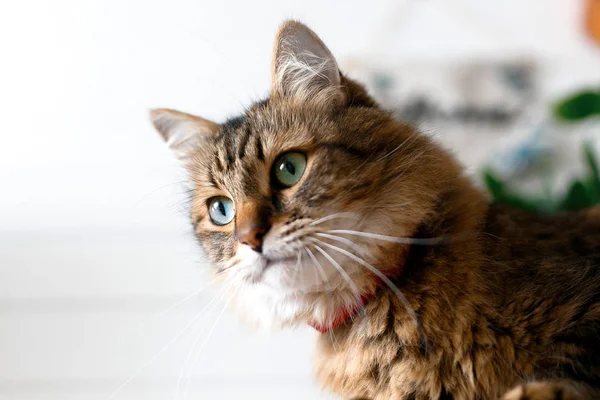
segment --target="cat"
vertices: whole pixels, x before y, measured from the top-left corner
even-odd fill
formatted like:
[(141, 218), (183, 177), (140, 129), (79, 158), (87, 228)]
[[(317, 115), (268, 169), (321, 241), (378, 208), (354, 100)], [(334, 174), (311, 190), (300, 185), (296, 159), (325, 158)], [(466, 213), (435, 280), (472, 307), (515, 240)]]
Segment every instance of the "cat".
[(271, 95), (251, 106), (243, 115), (220, 124), (192, 115), (166, 109), (152, 110), (151, 121), (188, 171), (193, 187), (190, 213), (195, 233), (211, 264), (215, 278), (227, 284), (241, 316), (262, 329), (309, 324), (318, 331), (315, 373), (322, 386), (347, 399), (476, 399), (533, 400), (600, 399), (600, 209), (552, 216), (529, 214), (494, 203), (470, 181), (453, 157), (428, 137), (381, 109), (362, 86), (341, 73), (331, 52), (313, 31), (298, 21), (286, 21), (279, 30), (274, 46)]

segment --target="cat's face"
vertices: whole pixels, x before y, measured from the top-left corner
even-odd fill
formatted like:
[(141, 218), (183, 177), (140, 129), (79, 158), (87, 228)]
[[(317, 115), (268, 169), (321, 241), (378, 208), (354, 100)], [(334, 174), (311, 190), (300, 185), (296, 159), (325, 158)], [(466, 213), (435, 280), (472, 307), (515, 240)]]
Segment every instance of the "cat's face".
[(326, 324), (332, 320), (336, 309), (352, 303), (359, 296), (374, 289), (378, 279), (373, 269), (391, 275), (402, 261), (408, 246), (393, 238), (410, 237), (432, 206), (444, 178), (443, 156), (430, 142), (377, 108), (361, 87), (340, 75), (336, 62), (329, 51), (312, 32), (299, 23), (289, 22), (282, 27), (276, 41), (273, 69), (273, 86), (270, 98), (254, 105), (241, 117), (219, 125), (194, 116), (167, 110), (155, 110), (152, 115), (154, 124), (188, 168), (194, 187), (191, 215), (197, 237), (213, 265), (216, 276), (230, 286), (245, 316), (263, 325), (276, 325), (307, 321)]

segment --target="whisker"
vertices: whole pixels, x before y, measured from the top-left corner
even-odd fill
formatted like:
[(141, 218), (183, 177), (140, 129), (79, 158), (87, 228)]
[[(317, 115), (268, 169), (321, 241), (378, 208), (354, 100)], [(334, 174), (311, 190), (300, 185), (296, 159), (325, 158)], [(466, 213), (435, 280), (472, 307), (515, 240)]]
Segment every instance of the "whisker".
[(352, 235), (365, 237), (375, 239), (396, 243), (406, 244), (425, 245), (435, 245), (440, 243), (444, 241), (446, 237), (422, 238), (408, 238), (396, 237), (385, 235), (373, 233), (342, 229), (328, 230), (327, 232), (332, 233), (336, 233)]
[[(313, 269), (315, 281), (315, 289), (321, 288), (320, 287), (321, 283), (319, 280), (317, 265), (315, 262), (315, 259), (311, 260), (313, 261), (314, 268)], [(306, 246), (303, 246), (303, 250), (307, 253), (308, 253), (308, 250)]]
[(233, 272), (237, 274), (254, 267), (251, 265), (247, 266), (239, 267), (241, 260), (237, 259), (233, 259), (223, 268), (222, 268), (215, 273), (214, 274), (215, 277), (219, 277), (219, 278), (223, 275), (227, 274), (231, 269), (237, 268), (237, 270)]
[[(425, 149), (410, 158), (406, 164), (401, 164), (392, 171), (397, 174), (391, 179), (391, 182), (397, 181), (401, 179), (411, 168), (413, 168), (417, 161), (422, 162), (423, 160), (421, 159), (428, 149)], [(402, 167), (401, 171), (397, 171)]]
[(324, 242), (322, 244), (338, 252), (347, 256), (365, 267), (378, 277), (391, 289), (401, 302), (415, 323), (421, 341), (427, 353), (427, 342), (420, 322), (416, 313), (400, 290), (386, 275), (370, 264), (359, 257), (341, 248)]
[[(402, 148), (403, 146), (408, 144), (409, 146), (407, 150), (416, 142), (416, 140), (420, 135), (419, 131), (415, 131), (414, 133), (388, 153), (376, 159), (375, 158), (375, 162), (379, 162), (390, 156), (394, 153)], [(355, 173), (367, 163), (366, 159), (364, 162), (360, 164), (357, 168), (355, 168), (351, 175)], [(352, 188), (356, 186), (356, 184), (351, 186)]]
[(199, 351), (196, 356), (192, 365), (191, 369), (186, 377), (186, 382), (184, 392), (184, 400), (186, 399), (189, 387), (190, 378), (194, 368), (197, 364), (200, 357), (205, 347), (213, 333), (215, 329), (227, 308), (230, 303), (233, 299), (237, 293), (237, 291), (241, 288), (242, 284), (239, 284), (232, 294), (226, 302), (223, 307), (223, 308), (216, 318), (215, 322), (209, 331), (205, 339), (201, 345)]
[(184, 180), (175, 182), (163, 185), (143, 195), (139, 198), (133, 203), (134, 206), (137, 205), (148, 197), (157, 192), (171, 186), (180, 184), (180, 185), (193, 183), (189, 180)]
[[(358, 302), (360, 302), (361, 296), (360, 292), (358, 288), (346, 271), (342, 268), (340, 264), (324, 250), (316, 244), (313, 243), (313, 246), (337, 269), (340, 274), (348, 284), (353, 292)], [(316, 238), (311, 238), (312, 241), (326, 245), (328, 244)]]
[(223, 268), (220, 268), (216, 273), (217, 276), (231, 269), (236, 267), (239, 264), (240, 260), (238, 259), (234, 259), (231, 261), (233, 262), (227, 263), (231, 265), (227, 265)]
[[(174, 399), (177, 399), (178, 395), (179, 389), (185, 368), (188, 364), (190, 358), (197, 343), (201, 336), (202, 330), (200, 332), (197, 336), (193, 343), (181, 369), (178, 378), (177, 383), (174, 394)], [(201, 312), (204, 314), (205, 310), (208, 311), (208, 307), (214, 302), (214, 307), (211, 308), (211, 312), (215, 308), (220, 301), (226, 296), (227, 290), (231, 287), (233, 283), (228, 284), (211, 302), (209, 302)]]
[(365, 249), (360, 248), (359, 246), (350, 240), (346, 238), (340, 236), (328, 234), (326, 233), (317, 233), (314, 235), (327, 238), (331, 240), (337, 241), (345, 244), (352, 248), (360, 254), (364, 254), (365, 253)]
[[(137, 371), (132, 375), (120, 386), (108, 397), (108, 400), (112, 399), (128, 384), (143, 372), (147, 368), (161, 355), (171, 347), (176, 341), (180, 337), (201, 317), (208, 306), (213, 302), (214, 298), (211, 302), (190, 320), (189, 320), (187, 325), (177, 334), (157, 353), (148, 361)], [(223, 291), (227, 289), (227, 286)]]
[(332, 219), (341, 218), (351, 218), (358, 219), (358, 218), (357, 214), (348, 212), (338, 212), (340, 213), (335, 213), (321, 218), (317, 220), (310, 223), (309, 225), (312, 226), (325, 222)]
[(167, 308), (157, 313), (156, 316), (157, 317), (161, 316), (176, 308), (180, 305), (192, 298), (199, 295), (202, 292), (209, 287), (215, 284), (217, 282), (212, 281), (207, 284), (183, 298)]
[(321, 264), (310, 249), (309, 247), (305, 247), (306, 250), (309, 254), (313, 261), (317, 267), (317, 269), (319, 272), (323, 281), (326, 282), (328, 281), (328, 278)]
[(397, 151), (403, 147), (403, 146), (412, 141), (415, 141), (415, 139), (418, 135), (418, 131), (414, 132), (416, 133), (411, 134), (411, 136), (402, 142), (395, 148), (386, 154), (375, 160), (377, 162), (381, 161), (390, 156)]
[(294, 272), (291, 280), (295, 282), (300, 270), (300, 268), (301, 258), (303, 254), (300, 252), (298, 252), (297, 255), (297, 261), (295, 265)]

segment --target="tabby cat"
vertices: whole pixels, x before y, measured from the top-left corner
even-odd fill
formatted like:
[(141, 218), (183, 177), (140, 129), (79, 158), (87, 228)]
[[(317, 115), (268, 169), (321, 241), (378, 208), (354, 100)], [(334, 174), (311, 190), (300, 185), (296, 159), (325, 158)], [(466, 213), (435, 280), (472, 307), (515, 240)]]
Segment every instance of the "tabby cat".
[(215, 278), (228, 284), (241, 315), (256, 326), (267, 328), (308, 324), (319, 332), (315, 373), (323, 386), (347, 399), (519, 399), (526, 400), (600, 399), (600, 209), (553, 216), (532, 215), (494, 204), (466, 178), (455, 159), (426, 136), (383, 111), (359, 84), (340, 73), (332, 53), (307, 26), (291, 20), (281, 26), (274, 47), (271, 96), (252, 105), (243, 115), (220, 124), (177, 111), (158, 109), (151, 112), (153, 124), (188, 170), (194, 186), (190, 214), (196, 236), (212, 264)]

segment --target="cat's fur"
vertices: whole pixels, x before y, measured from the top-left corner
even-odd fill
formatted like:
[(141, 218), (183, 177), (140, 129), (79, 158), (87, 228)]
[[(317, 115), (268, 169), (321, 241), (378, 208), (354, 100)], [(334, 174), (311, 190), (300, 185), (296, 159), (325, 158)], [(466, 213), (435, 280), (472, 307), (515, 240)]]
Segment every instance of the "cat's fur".
[[(316, 35), (302, 24), (292, 21), (283, 24), (275, 43), (271, 97), (250, 107), (243, 116), (218, 124), (190, 115), (164, 109), (152, 111), (153, 123), (187, 167), (194, 185), (191, 215), (197, 237), (215, 268), (216, 277), (228, 283), (244, 318), (266, 327), (308, 323), (333, 328), (319, 337), (316, 361), (317, 376), (323, 385), (346, 398), (383, 399), (511, 399), (547, 400), (600, 398), (600, 210), (554, 216), (531, 215), (489, 203), (485, 195), (473, 186), (451, 156), (429, 139), (380, 109), (361, 86), (339, 73), (334, 57)], [(299, 183), (286, 190), (273, 185), (271, 167), (277, 156), (291, 150), (306, 153), (308, 165)], [(235, 202), (235, 221), (219, 227), (208, 218), (207, 201), (214, 196), (227, 196)], [(331, 326), (342, 311), (357, 305), (358, 295), (372, 294), (365, 306), (340, 326)], [(261, 247), (250, 247), (241, 237), (259, 226)], [(374, 269), (391, 280), (383, 282)], [(413, 239), (443, 238), (438, 241)], [(356, 231), (381, 235), (360, 235)]]

